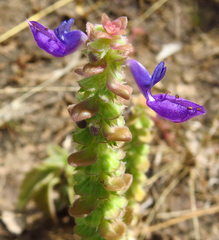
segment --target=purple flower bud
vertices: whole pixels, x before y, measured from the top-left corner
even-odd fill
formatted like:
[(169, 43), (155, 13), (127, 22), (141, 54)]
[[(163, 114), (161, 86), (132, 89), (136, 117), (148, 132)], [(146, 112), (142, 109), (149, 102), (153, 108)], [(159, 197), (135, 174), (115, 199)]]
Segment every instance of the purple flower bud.
[(87, 35), (81, 31), (77, 30), (71, 31), (71, 26), (74, 22), (73, 18), (68, 20), (69, 21), (65, 21), (60, 24), (58, 28), (53, 31), (34, 21), (28, 21), (31, 30), (35, 40), (38, 46), (50, 54), (56, 57), (63, 57), (70, 54), (74, 52), (79, 48), (81, 44), (87, 40)]
[(152, 109), (160, 116), (169, 120), (176, 123), (184, 122), (192, 118), (206, 113), (204, 107), (179, 97), (178, 95), (174, 96), (168, 95), (168, 90), (166, 94), (162, 94), (152, 95), (151, 92), (151, 88), (158, 82), (163, 78), (166, 72), (166, 67), (164, 67), (164, 63), (162, 62), (156, 67), (152, 76), (148, 72), (144, 66), (138, 62), (132, 59), (127, 59), (126, 63), (129, 67), (132, 74), (138, 86), (143, 94), (147, 100), (147, 105)]

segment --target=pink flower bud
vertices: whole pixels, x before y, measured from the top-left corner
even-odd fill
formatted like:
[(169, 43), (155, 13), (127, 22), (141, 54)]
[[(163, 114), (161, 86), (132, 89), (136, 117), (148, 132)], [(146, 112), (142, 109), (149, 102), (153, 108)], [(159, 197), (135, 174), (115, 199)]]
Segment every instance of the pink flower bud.
[(85, 217), (89, 215), (95, 210), (96, 206), (96, 202), (94, 197), (83, 198), (81, 197), (75, 201), (72, 207), (69, 208), (69, 214), (74, 217)]
[(77, 122), (80, 121), (91, 118), (92, 117), (98, 112), (98, 107), (93, 101), (87, 100), (85, 101), (84, 101), (75, 105), (72, 105), (68, 106), (68, 110), (71, 117), (73, 121)]
[(108, 240), (112, 240), (110, 239), (117, 240), (122, 239), (126, 231), (126, 228), (125, 224), (118, 220), (112, 221), (103, 220), (100, 225), (99, 228), (100, 233), (102, 237)]
[(128, 227), (130, 225), (133, 219), (134, 214), (133, 209), (132, 207), (127, 206), (125, 210), (125, 213), (122, 220), (123, 220), (123, 221)]
[(118, 18), (112, 22), (110, 20), (108, 16), (104, 13), (102, 16), (102, 24), (106, 32), (110, 34), (111, 35), (125, 35), (126, 33), (125, 28), (126, 30), (128, 19), (127, 21), (127, 17), (122, 17)]
[(119, 141), (128, 142), (132, 140), (132, 135), (130, 131), (127, 127), (113, 127), (105, 126), (103, 130), (103, 134), (108, 140), (115, 141)]
[(85, 65), (83, 69), (83, 74), (86, 78), (87, 77), (103, 72), (105, 70), (106, 66), (105, 64), (97, 66), (93, 65), (89, 63)]
[(97, 160), (97, 155), (94, 153), (92, 148), (88, 148), (88, 147), (81, 151), (77, 151), (77, 152), (71, 154), (68, 158), (68, 162), (70, 166), (75, 167), (79, 167), (88, 166), (94, 164)]
[(111, 78), (108, 78), (106, 84), (107, 88), (112, 92), (117, 95), (127, 100), (129, 100), (133, 89), (129, 86), (124, 85), (119, 82), (115, 79)]

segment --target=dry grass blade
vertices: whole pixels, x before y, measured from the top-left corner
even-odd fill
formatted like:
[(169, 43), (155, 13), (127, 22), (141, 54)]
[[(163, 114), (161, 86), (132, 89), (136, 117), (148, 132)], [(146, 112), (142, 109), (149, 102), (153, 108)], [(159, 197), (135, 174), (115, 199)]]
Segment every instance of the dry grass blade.
[(80, 52), (76, 52), (73, 58), (66, 67), (62, 69), (56, 70), (53, 72), (53, 76), (44, 82), (29, 91), (13, 101), (0, 110), (0, 126), (9, 121), (13, 119), (13, 116), (16, 116), (17, 112), (20, 111), (22, 112), (22, 102), (31, 96), (35, 93), (40, 91), (45, 88), (59, 79), (70, 71), (77, 65), (80, 58), (81, 54)]
[[(190, 193), (191, 209), (191, 210), (195, 212), (196, 211), (197, 211), (196, 201), (195, 196), (195, 183), (194, 185), (195, 178), (193, 169), (191, 169), (190, 172), (189, 185)], [(201, 239), (200, 235), (199, 226), (199, 222), (197, 216), (194, 216), (193, 219), (194, 230), (195, 238), (196, 240), (200, 240)]]
[(209, 141), (216, 132), (218, 127), (219, 127), (219, 119), (218, 121), (219, 117), (219, 110), (216, 115), (214, 117), (212, 123), (212, 127), (211, 125), (210, 131), (209, 129), (205, 137), (204, 142), (205, 143), (209, 142)]
[(43, 89), (40, 87), (28, 87), (14, 88), (10, 88), (0, 89), (0, 93), (3, 94), (11, 94), (23, 92), (29, 92), (27, 91), (36, 92), (42, 91), (55, 92), (62, 92), (66, 91), (67, 92), (75, 92), (79, 90), (79, 87), (63, 87), (57, 86), (59, 87), (54, 86), (52, 87), (47, 87)]
[(132, 28), (132, 26), (136, 26), (143, 22), (146, 19), (162, 6), (162, 5), (168, 1), (169, 0), (160, 0), (155, 3), (148, 9), (138, 18), (135, 20), (130, 21), (129, 24)]
[(160, 230), (171, 226), (184, 221), (189, 220), (195, 217), (200, 217), (212, 214), (219, 212), (219, 205), (217, 205), (207, 209), (198, 210), (194, 212), (193, 211), (180, 217), (174, 218), (170, 220), (159, 224), (153, 225), (146, 229), (144, 229), (143, 233), (146, 234), (149, 232), (152, 232)]
[(174, 163), (165, 166), (158, 172), (151, 177), (147, 179), (147, 180), (144, 185), (144, 187), (146, 187), (154, 183), (155, 182), (161, 177), (169, 171), (173, 172), (180, 167), (180, 164), (177, 162), (172, 162)]
[(102, 12), (98, 9), (100, 5), (101, 6), (103, 3), (104, 2), (100, 1), (99, 2), (95, 4), (92, 0), (87, 0), (90, 5), (97, 14), (101, 17), (102, 16)]
[(175, 211), (169, 212), (165, 212), (157, 213), (156, 218), (159, 219), (165, 220), (174, 218), (179, 217), (191, 212), (191, 209), (187, 209), (189, 210)]
[(165, 166), (158, 172), (148, 179), (147, 180), (144, 185), (145, 191), (147, 194), (151, 188), (156, 181), (160, 178), (163, 177), (167, 172), (169, 176), (172, 176), (173, 173), (177, 171), (181, 168), (181, 164), (177, 162), (172, 162), (174, 163)]
[[(34, 15), (27, 20), (32, 21), (37, 21), (43, 17), (56, 10), (69, 3), (73, 1), (74, 0), (60, 0), (39, 12)], [(28, 25), (27, 21), (26, 20), (24, 21), (8, 31), (0, 36), (0, 43), (4, 41), (21, 31), (25, 29)]]
[(164, 190), (157, 201), (152, 210), (151, 210), (149, 215), (147, 219), (145, 224), (148, 226), (150, 225), (153, 220), (156, 213), (162, 204), (165, 200), (168, 195), (176, 186), (185, 176), (188, 172), (190, 170), (186, 169), (178, 175), (168, 186), (168, 187), (164, 189)]

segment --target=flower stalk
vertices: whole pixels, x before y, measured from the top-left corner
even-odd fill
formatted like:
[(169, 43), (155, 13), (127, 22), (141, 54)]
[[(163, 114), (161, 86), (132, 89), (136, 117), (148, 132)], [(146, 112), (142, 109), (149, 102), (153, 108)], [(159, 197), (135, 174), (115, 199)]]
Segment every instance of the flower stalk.
[(75, 71), (86, 78), (79, 81), (80, 89), (77, 96), (78, 104), (69, 106), (68, 110), (72, 119), (77, 125), (73, 138), (77, 145), (77, 151), (71, 154), (68, 159), (70, 165), (76, 167), (76, 173), (74, 177), (77, 182), (74, 188), (76, 194), (80, 196), (69, 210), (70, 215), (76, 218), (76, 222), (75, 233), (82, 237), (96, 240), (101, 239), (126, 239), (126, 233), (127, 225), (130, 224), (131, 210), (127, 207), (128, 201), (123, 195), (129, 187), (132, 181), (132, 175), (125, 172), (125, 164), (122, 160), (126, 154), (119, 147), (118, 142), (126, 142), (131, 141), (132, 137), (131, 133), (125, 124), (122, 114), (124, 107), (123, 101), (130, 99), (132, 88), (124, 84), (124, 76), (122, 68), (127, 57), (133, 50), (132, 46), (127, 43), (127, 39), (124, 35), (127, 24), (127, 17), (121, 17), (111, 22), (107, 15), (103, 14), (102, 21), (102, 25), (94, 25), (87, 22), (87, 31), (88, 37), (86, 54), (89, 61), (84, 67)]
[(144, 187), (147, 181), (146, 172), (149, 170), (150, 164), (148, 157), (149, 151), (149, 143), (153, 136), (152, 131), (153, 123), (151, 119), (147, 115), (145, 109), (145, 103), (144, 105), (139, 97), (134, 97), (133, 101), (133, 105), (128, 112), (128, 116), (126, 120), (126, 124), (129, 128), (132, 134), (132, 141), (126, 142), (122, 148), (126, 152), (126, 156), (123, 160), (126, 164), (126, 172), (133, 176), (133, 180), (131, 184), (129, 189), (126, 191), (125, 196), (129, 202), (128, 207), (132, 210), (133, 218), (130, 223), (131, 227), (128, 231), (127, 234), (129, 238), (127, 239), (137, 239), (134, 235), (133, 227), (135, 227), (140, 219), (141, 212), (140, 207), (140, 203), (145, 200), (146, 194)]

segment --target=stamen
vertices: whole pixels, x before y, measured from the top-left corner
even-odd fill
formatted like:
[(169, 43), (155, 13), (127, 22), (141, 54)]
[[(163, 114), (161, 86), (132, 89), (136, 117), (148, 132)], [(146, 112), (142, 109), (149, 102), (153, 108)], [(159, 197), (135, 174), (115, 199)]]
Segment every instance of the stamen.
[(165, 94), (163, 99), (165, 99), (167, 95), (171, 93), (169, 90), (166, 90), (166, 94)]
[(188, 107), (189, 111), (190, 110), (194, 109), (192, 107)]
[(201, 111), (201, 108), (197, 108), (197, 111)]
[(48, 28), (44, 28), (45, 31), (48, 31)]
[(179, 99), (179, 95), (177, 94), (174, 96), (178, 99)]

